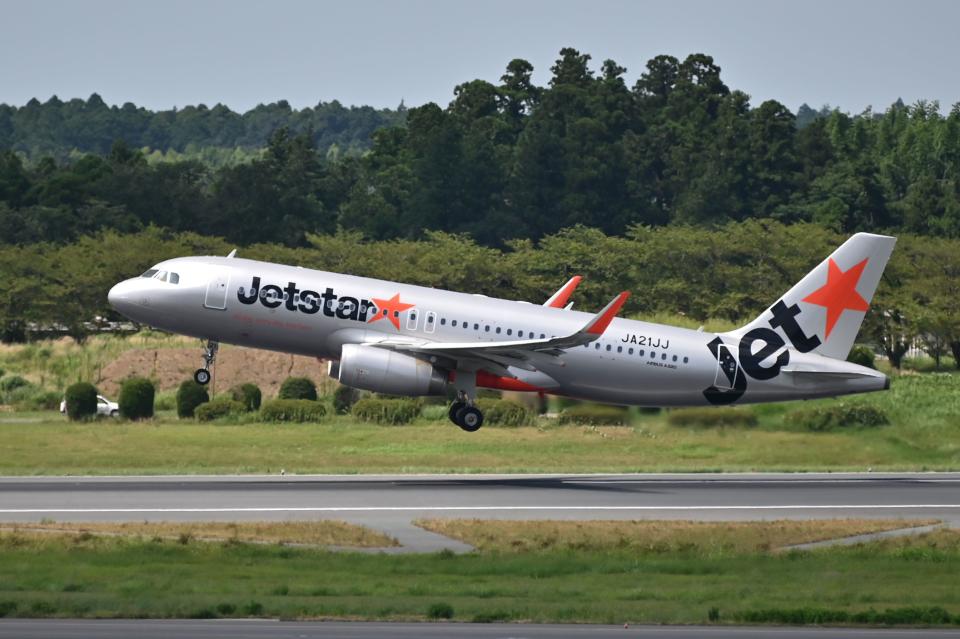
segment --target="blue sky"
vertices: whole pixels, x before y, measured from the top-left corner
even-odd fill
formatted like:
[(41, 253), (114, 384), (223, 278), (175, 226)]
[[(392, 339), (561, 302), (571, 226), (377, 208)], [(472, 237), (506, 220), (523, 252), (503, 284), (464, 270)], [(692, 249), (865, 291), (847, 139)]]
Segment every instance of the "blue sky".
[(221, 101), (237, 111), (284, 98), (297, 108), (335, 99), (344, 103), (394, 107), (403, 99), (409, 107), (432, 100), (446, 106), (457, 83), (477, 78), (496, 82), (510, 58), (521, 57), (535, 64), (535, 80), (544, 84), (561, 47), (572, 46), (592, 55), (595, 69), (608, 57), (627, 67), (631, 85), (649, 58), (664, 52), (681, 58), (691, 52), (710, 53), (721, 67), (727, 85), (751, 94), (753, 104), (775, 98), (794, 110), (804, 101), (816, 107), (827, 103), (855, 113), (871, 105), (881, 111), (899, 96), (909, 103), (921, 98), (939, 100), (945, 109), (960, 99), (960, 38), (960, 2), (933, 0), (911, 2), (836, 0), (593, 1), (587, 2), (410, 0), (333, 2), (277, 0), (270, 2), (207, 0), (149, 2), (106, 0), (0, 0), (0, 101), (20, 105), (31, 99), (86, 97), (97, 91), (108, 103), (132, 102), (155, 109)]

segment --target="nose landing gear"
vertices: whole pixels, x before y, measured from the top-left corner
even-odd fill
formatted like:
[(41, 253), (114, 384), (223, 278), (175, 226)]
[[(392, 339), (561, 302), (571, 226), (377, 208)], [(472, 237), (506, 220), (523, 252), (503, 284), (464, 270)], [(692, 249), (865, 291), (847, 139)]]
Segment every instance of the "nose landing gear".
[(448, 411), (448, 416), (451, 421), (463, 430), (467, 432), (475, 432), (483, 425), (483, 415), (481, 411), (473, 405), (472, 401), (463, 393), (460, 393), (457, 398), (451, 405)]
[(211, 379), (210, 368), (213, 366), (219, 346), (218, 342), (212, 340), (208, 340), (203, 353), (204, 364), (202, 368), (196, 370), (194, 374), (194, 379), (198, 384), (205, 385), (209, 383)]

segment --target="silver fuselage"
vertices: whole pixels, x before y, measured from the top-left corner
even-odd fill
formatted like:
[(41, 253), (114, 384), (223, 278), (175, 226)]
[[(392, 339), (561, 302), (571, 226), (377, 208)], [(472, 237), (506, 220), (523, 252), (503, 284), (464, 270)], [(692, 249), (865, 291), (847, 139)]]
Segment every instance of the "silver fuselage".
[[(178, 284), (137, 277), (117, 284), (108, 299), (117, 310), (137, 322), (175, 333), (232, 344), (336, 360), (344, 343), (366, 344), (397, 337), (438, 342), (490, 342), (567, 335), (580, 329), (593, 314), (476, 295), (244, 259), (217, 257), (188, 257), (169, 260), (154, 267), (177, 273)], [(510, 367), (512, 376), (544, 392), (600, 402), (647, 406), (709, 405), (704, 393), (709, 387), (736, 398), (722, 403), (748, 403), (822, 397), (880, 390), (888, 385), (886, 376), (868, 368), (788, 348), (790, 365), (768, 379), (755, 379), (741, 372), (724, 371), (717, 345), (722, 343), (727, 366), (736, 366), (740, 346), (735, 337), (616, 317), (598, 340), (537, 362), (536, 371)], [(410, 307), (380, 318), (382, 301), (396, 298)], [(255, 278), (260, 278), (258, 295), (253, 294)], [(277, 287), (266, 296), (264, 287)]]

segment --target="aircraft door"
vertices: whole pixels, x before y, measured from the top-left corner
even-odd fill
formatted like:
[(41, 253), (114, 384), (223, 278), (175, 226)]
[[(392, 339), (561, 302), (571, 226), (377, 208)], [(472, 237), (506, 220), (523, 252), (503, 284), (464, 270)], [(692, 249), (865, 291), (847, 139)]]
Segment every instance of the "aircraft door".
[(204, 307), (216, 310), (225, 310), (230, 277), (228, 270), (218, 270), (212, 276), (208, 283), (204, 301)]
[(717, 347), (717, 367), (714, 385), (717, 389), (729, 390), (734, 388), (737, 375), (738, 367), (737, 361), (726, 344), (719, 344)]

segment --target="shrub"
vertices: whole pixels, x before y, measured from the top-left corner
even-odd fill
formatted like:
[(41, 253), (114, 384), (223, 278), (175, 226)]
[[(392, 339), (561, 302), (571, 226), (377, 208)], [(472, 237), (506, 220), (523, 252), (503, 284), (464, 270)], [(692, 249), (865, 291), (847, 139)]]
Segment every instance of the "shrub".
[(705, 407), (701, 408), (687, 408), (670, 410), (666, 419), (671, 426), (695, 426), (706, 427), (719, 426), (723, 427), (730, 426), (738, 426), (751, 427), (757, 425), (757, 417), (751, 410), (746, 409), (723, 407)]
[(452, 606), (444, 601), (439, 603), (435, 603), (430, 605), (427, 611), (427, 617), (431, 619), (452, 619), (454, 615), (454, 610)]
[(862, 404), (842, 404), (826, 407), (820, 407), (795, 411), (787, 415), (786, 421), (791, 424), (819, 432), (839, 427), (876, 427), (888, 424), (889, 420), (883, 411), (873, 406)]
[(202, 404), (196, 407), (195, 413), (198, 421), (205, 422), (245, 412), (245, 406), (240, 402), (228, 397), (218, 397), (213, 400)]
[(531, 416), (527, 408), (518, 402), (500, 399), (481, 399), (476, 402), (476, 407), (484, 413), (484, 424), (509, 427), (517, 427), (529, 423)]
[(416, 401), (409, 399), (390, 399), (369, 397), (358, 400), (352, 408), (351, 414), (359, 420), (373, 423), (397, 425), (411, 422), (419, 415), (420, 409)]
[(262, 398), (262, 393), (258, 386), (252, 383), (243, 383), (232, 388), (230, 392), (233, 399), (243, 404), (247, 412), (252, 412), (260, 409)]
[(847, 361), (853, 363), (873, 369), (875, 369), (875, 353), (871, 348), (861, 345), (855, 345), (847, 357)]
[(605, 425), (625, 425), (628, 419), (628, 414), (625, 408), (605, 405), (585, 404), (579, 404), (564, 409), (559, 418), (560, 424)]
[(66, 411), (67, 415), (70, 420), (77, 421), (90, 418), (95, 416), (97, 412), (97, 390), (93, 385), (87, 382), (78, 382), (68, 387), (65, 392)]
[(334, 411), (338, 414), (349, 414), (353, 406), (360, 398), (360, 391), (349, 386), (340, 384), (335, 390), (333, 394), (333, 405)]
[(118, 402), (121, 415), (129, 419), (135, 420), (153, 417), (154, 412), (154, 403), (155, 389), (153, 384), (150, 380), (140, 377), (131, 377), (122, 383)]
[(321, 403), (315, 401), (294, 399), (278, 399), (263, 403), (260, 412), (260, 416), (263, 421), (270, 422), (316, 422), (322, 420), (326, 414), (326, 407)]
[(288, 377), (282, 384), (279, 390), (278, 399), (296, 399), (317, 401), (317, 394), (316, 387), (311, 379), (304, 377)]
[(23, 387), (29, 386), (30, 382), (18, 375), (12, 375), (0, 379), (0, 391), (7, 392)]
[(177, 416), (180, 418), (190, 418), (194, 417), (196, 409), (202, 404), (211, 401), (206, 387), (190, 379), (181, 383), (176, 394), (176, 402)]
[(429, 404), (422, 407), (420, 416), (427, 420), (436, 421), (448, 418), (448, 409), (447, 405)]

